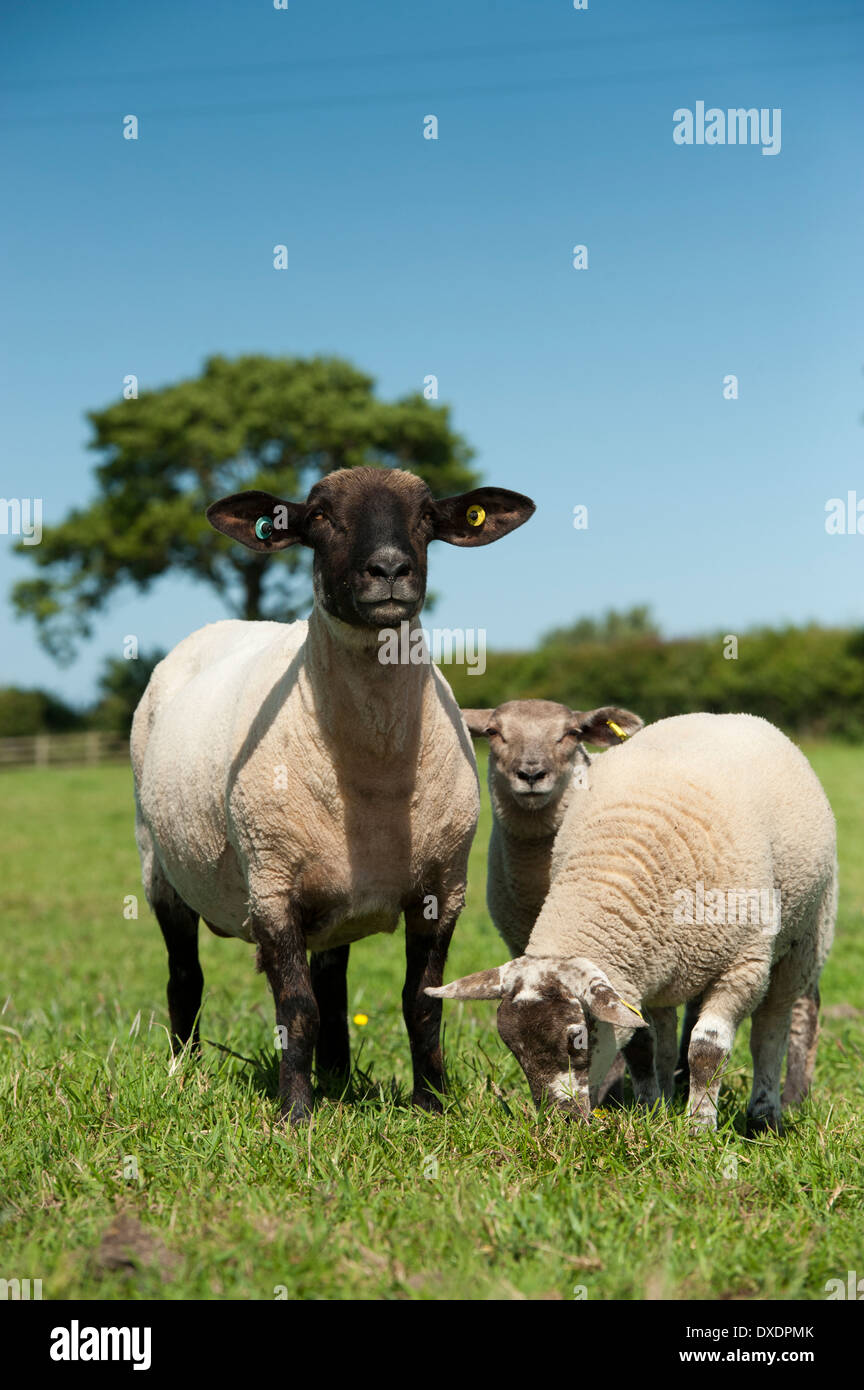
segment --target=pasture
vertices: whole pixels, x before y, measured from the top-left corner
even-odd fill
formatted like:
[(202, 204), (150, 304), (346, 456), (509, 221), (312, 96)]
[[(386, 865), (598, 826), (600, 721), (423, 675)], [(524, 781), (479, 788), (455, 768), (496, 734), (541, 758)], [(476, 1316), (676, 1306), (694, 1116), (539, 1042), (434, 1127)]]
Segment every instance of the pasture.
[[(806, 748), (835, 808), (840, 833), (841, 901), (837, 939), (823, 979), (823, 1031), (813, 1097), (788, 1118), (786, 1137), (742, 1137), (750, 1071), (745, 1025), (722, 1094), (719, 1133), (690, 1142), (680, 1102), (650, 1117), (628, 1110), (602, 1112), (591, 1127), (536, 1117), (522, 1073), (496, 1034), (494, 1004), (445, 1005), (445, 1047), (452, 1088), (443, 1118), (415, 1113), (407, 1103), (409, 1052), (401, 1016), (403, 936), (372, 938), (351, 949), (349, 1011), (369, 1020), (351, 1027), (355, 1066), (351, 1096), (321, 1099), (309, 1130), (288, 1134), (275, 1125), (278, 1064), (270, 994), (250, 947), (202, 932), (204, 1058), (169, 1069), (164, 943), (141, 893), (133, 830), (131, 775), (126, 766), (12, 770), (0, 776), (2, 983), (0, 987), (0, 1276), (42, 1278), (44, 1298), (293, 1299), (823, 1299), (826, 1281), (863, 1268), (864, 1252), (864, 856), (864, 748), (822, 743)], [(451, 949), (447, 978), (499, 962), (507, 955), (485, 913), (485, 858), (490, 816), (484, 787), (484, 813), (473, 854), (469, 898)], [(138, 918), (124, 916), (124, 899), (138, 895)]]

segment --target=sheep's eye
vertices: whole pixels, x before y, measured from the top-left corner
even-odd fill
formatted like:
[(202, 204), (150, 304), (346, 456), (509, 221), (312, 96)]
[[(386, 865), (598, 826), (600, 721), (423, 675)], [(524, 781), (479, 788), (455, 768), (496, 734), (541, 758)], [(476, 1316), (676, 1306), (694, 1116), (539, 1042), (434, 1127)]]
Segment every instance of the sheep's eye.
[(326, 513), (320, 508), (312, 512), (309, 519), (313, 521), (326, 519)]
[(502, 742), (506, 742), (501, 733), (500, 730), (491, 727), (484, 730), (487, 737), (494, 738), (499, 738)]

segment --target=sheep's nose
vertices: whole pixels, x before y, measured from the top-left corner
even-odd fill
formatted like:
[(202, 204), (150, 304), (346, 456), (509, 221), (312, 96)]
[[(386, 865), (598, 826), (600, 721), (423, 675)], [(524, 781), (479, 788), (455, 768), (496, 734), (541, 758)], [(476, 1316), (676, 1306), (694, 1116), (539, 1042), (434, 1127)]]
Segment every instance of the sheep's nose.
[(532, 786), (547, 775), (547, 769), (542, 767), (538, 769), (517, 769), (517, 777)]
[(409, 576), (412, 572), (411, 564), (403, 552), (394, 547), (382, 547), (373, 553), (366, 564), (366, 570), (369, 575), (375, 578), (381, 578), (392, 581)]

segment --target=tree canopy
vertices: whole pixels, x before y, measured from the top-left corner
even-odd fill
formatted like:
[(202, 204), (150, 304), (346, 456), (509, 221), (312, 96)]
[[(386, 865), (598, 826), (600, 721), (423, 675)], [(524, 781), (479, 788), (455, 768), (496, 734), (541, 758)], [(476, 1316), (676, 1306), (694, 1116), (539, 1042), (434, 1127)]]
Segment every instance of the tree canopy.
[(103, 455), (95, 471), (97, 495), (89, 505), (74, 509), (57, 525), (44, 527), (40, 546), (17, 547), (41, 572), (14, 585), (12, 599), (16, 614), (35, 620), (42, 645), (60, 662), (72, 659), (77, 642), (91, 634), (93, 617), (121, 585), (131, 584), (143, 592), (161, 575), (178, 570), (209, 584), (220, 595), (232, 616), (292, 620), (309, 605), (308, 551), (290, 548), (277, 562), (233, 544), (210, 527), (203, 513), (208, 504), (224, 494), (256, 487), (298, 501), (318, 477), (334, 469), (364, 464), (405, 467), (421, 476), (438, 496), (468, 489), (480, 480), (469, 466), (474, 451), (451, 427), (448, 407), (430, 402), (418, 392), (389, 403), (377, 398), (374, 380), (345, 360), (325, 357), (306, 359), (247, 355), (232, 360), (216, 355), (207, 360), (200, 375), (87, 414), (95, 434), (89, 446)]

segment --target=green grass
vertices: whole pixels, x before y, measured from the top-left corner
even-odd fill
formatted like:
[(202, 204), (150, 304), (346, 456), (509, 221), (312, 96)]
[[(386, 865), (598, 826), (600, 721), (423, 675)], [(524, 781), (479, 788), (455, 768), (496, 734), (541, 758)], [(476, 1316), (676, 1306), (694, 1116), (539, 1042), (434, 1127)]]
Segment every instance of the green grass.
[[(0, 783), (2, 990), (0, 1093), (0, 1277), (42, 1278), (45, 1298), (271, 1298), (280, 1286), (293, 1298), (571, 1298), (580, 1286), (588, 1298), (824, 1298), (824, 1283), (862, 1265), (864, 1005), (864, 803), (864, 749), (821, 744), (808, 750), (834, 805), (840, 828), (842, 889), (837, 941), (822, 983), (826, 1013), (813, 1097), (789, 1120), (786, 1137), (747, 1141), (741, 1133), (750, 1069), (744, 1028), (723, 1093), (719, 1132), (691, 1143), (679, 1104), (650, 1118), (630, 1111), (605, 1113), (590, 1127), (535, 1116), (521, 1072), (496, 1035), (493, 1004), (445, 1005), (446, 1046), (453, 1090), (442, 1118), (415, 1113), (407, 1103), (408, 1051), (400, 1013), (402, 937), (369, 939), (352, 950), (350, 1011), (368, 1014), (366, 1027), (352, 1026), (356, 1067), (352, 1101), (321, 1100), (309, 1130), (288, 1134), (275, 1125), (277, 1064), (270, 995), (247, 946), (201, 933), (206, 987), (202, 1034), (238, 1055), (206, 1045), (203, 1061), (169, 1069), (163, 941), (142, 897), (133, 837), (130, 774), (123, 767), (5, 772)], [(499, 962), (506, 956), (483, 908), (488, 806), (472, 858), (469, 900), (454, 941), (447, 977)], [(137, 1254), (124, 1264), (103, 1239), (119, 1214), (127, 1214)], [(124, 898), (139, 897), (139, 919), (124, 918)]]

